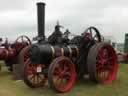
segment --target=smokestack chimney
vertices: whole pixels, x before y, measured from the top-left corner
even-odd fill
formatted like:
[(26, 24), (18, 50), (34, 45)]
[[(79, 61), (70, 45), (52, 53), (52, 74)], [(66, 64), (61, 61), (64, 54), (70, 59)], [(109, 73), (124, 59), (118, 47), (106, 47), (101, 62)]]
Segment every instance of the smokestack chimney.
[(38, 32), (39, 42), (46, 40), (45, 39), (45, 3), (41, 2), (37, 3), (37, 11), (38, 25)]

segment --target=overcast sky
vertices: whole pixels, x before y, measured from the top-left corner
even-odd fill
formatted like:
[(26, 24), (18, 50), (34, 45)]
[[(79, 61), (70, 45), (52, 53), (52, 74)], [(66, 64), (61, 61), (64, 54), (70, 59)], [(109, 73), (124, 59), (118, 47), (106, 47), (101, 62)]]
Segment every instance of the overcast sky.
[[(124, 42), (124, 37), (125, 33), (128, 33), (128, 0), (42, 0), (42, 1), (46, 2), (46, 34), (47, 36), (52, 33), (54, 29), (54, 25), (56, 24), (57, 20), (59, 20), (60, 24), (64, 26), (64, 30), (68, 28), (72, 33), (79, 34), (83, 32), (87, 27), (92, 26), (96, 26), (100, 31), (102, 35), (111, 37), (118, 42)], [(17, 37), (23, 34), (24, 34), (30, 37), (33, 37), (37, 35), (37, 15), (36, 2), (41, 0), (0, 0), (0, 37), (4, 37), (3, 38), (7, 37), (11, 40), (15, 40), (16, 38)]]

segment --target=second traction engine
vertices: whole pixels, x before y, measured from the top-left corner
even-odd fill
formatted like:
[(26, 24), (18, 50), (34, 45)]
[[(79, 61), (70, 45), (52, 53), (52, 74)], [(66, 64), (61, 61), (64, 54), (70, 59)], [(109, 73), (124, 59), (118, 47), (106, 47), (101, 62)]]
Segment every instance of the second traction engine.
[[(13, 71), (13, 65), (15, 64), (19, 64), (20, 65), (22, 60), (23, 64), (25, 61), (25, 60), (21, 58), (24, 58), (24, 54), (21, 54), (23, 49), (27, 49), (25, 48), (28, 47), (31, 43), (30, 39), (26, 36), (24, 35), (21, 36), (19, 36), (13, 43), (9, 43), (8, 39), (6, 38), (5, 42), (2, 41), (2, 39), (1, 37), (0, 44), (0, 60), (4, 61), (6, 65), (7, 66), (9, 71)], [(21, 66), (23, 66), (22, 64)]]

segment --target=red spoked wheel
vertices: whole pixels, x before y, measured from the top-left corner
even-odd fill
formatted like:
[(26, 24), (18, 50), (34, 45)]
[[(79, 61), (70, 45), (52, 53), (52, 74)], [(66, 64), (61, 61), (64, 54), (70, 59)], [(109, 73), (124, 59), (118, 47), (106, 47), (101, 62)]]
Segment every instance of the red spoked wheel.
[(20, 52), (21, 49), (29, 45), (31, 45), (31, 41), (27, 36), (23, 35), (21, 36), (16, 39), (14, 45), (16, 46), (14, 46), (17, 52)]
[(21, 51), (18, 56), (18, 61), (19, 65), (18, 65), (20, 72), (19, 70), (18, 74), (22, 79), (23, 77), (24, 65), (27, 60), (29, 57), (29, 52), (30, 46), (29, 45), (27, 46), (21, 50)]
[(29, 60), (31, 59), (28, 59), (25, 64), (24, 69), (24, 79), (25, 85), (26, 83), (29, 87), (33, 88), (40, 87), (45, 85), (47, 81), (47, 79), (46, 75), (43, 74), (42, 71), (44, 67), (44, 65), (42, 64), (31, 64), (33, 63)]
[(29, 57), (29, 52), (30, 46), (25, 46), (27, 47), (23, 48), (19, 54), (19, 63), (23, 65), (27, 60)]
[(15, 42), (17, 45), (18, 42), (23, 43), (27, 43), (29, 46), (31, 44), (31, 40), (29, 39), (30, 38), (24, 35), (21, 35), (23, 36), (19, 36), (16, 40)]
[(50, 65), (49, 69), (48, 70), (48, 79), (50, 86), (54, 89), (59, 92), (65, 92), (69, 90), (70, 90), (73, 85), (75, 81), (75, 74), (76, 76), (74, 64), (72, 62), (69, 58), (62, 56), (60, 57), (59, 57), (53, 60), (53, 61)]
[(103, 43), (98, 43), (96, 44), (90, 49), (87, 60), (88, 70), (90, 78), (91, 79), (100, 83), (105, 84), (111, 83), (112, 81), (116, 79), (117, 72), (118, 68), (118, 62), (116, 53), (111, 45)]
[(87, 28), (82, 35), (83, 35), (83, 36), (85, 40), (90, 42), (90, 40), (93, 40), (97, 42), (101, 42), (101, 36), (99, 31), (96, 27), (90, 26), (92, 27)]

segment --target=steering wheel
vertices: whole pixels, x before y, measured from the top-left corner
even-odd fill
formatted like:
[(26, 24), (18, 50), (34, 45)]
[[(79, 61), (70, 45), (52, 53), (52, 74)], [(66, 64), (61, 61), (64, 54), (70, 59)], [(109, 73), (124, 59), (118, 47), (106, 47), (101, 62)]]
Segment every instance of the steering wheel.
[(22, 35), (18, 37), (15, 42), (16, 43), (20, 42), (21, 43), (27, 43), (29, 46), (31, 44), (31, 40), (26, 36), (24, 35)]
[(99, 42), (101, 42), (101, 36), (99, 30), (97, 28), (90, 26), (92, 27), (87, 28), (84, 32), (83, 34), (82, 32), (82, 36), (87, 40), (93, 40)]

